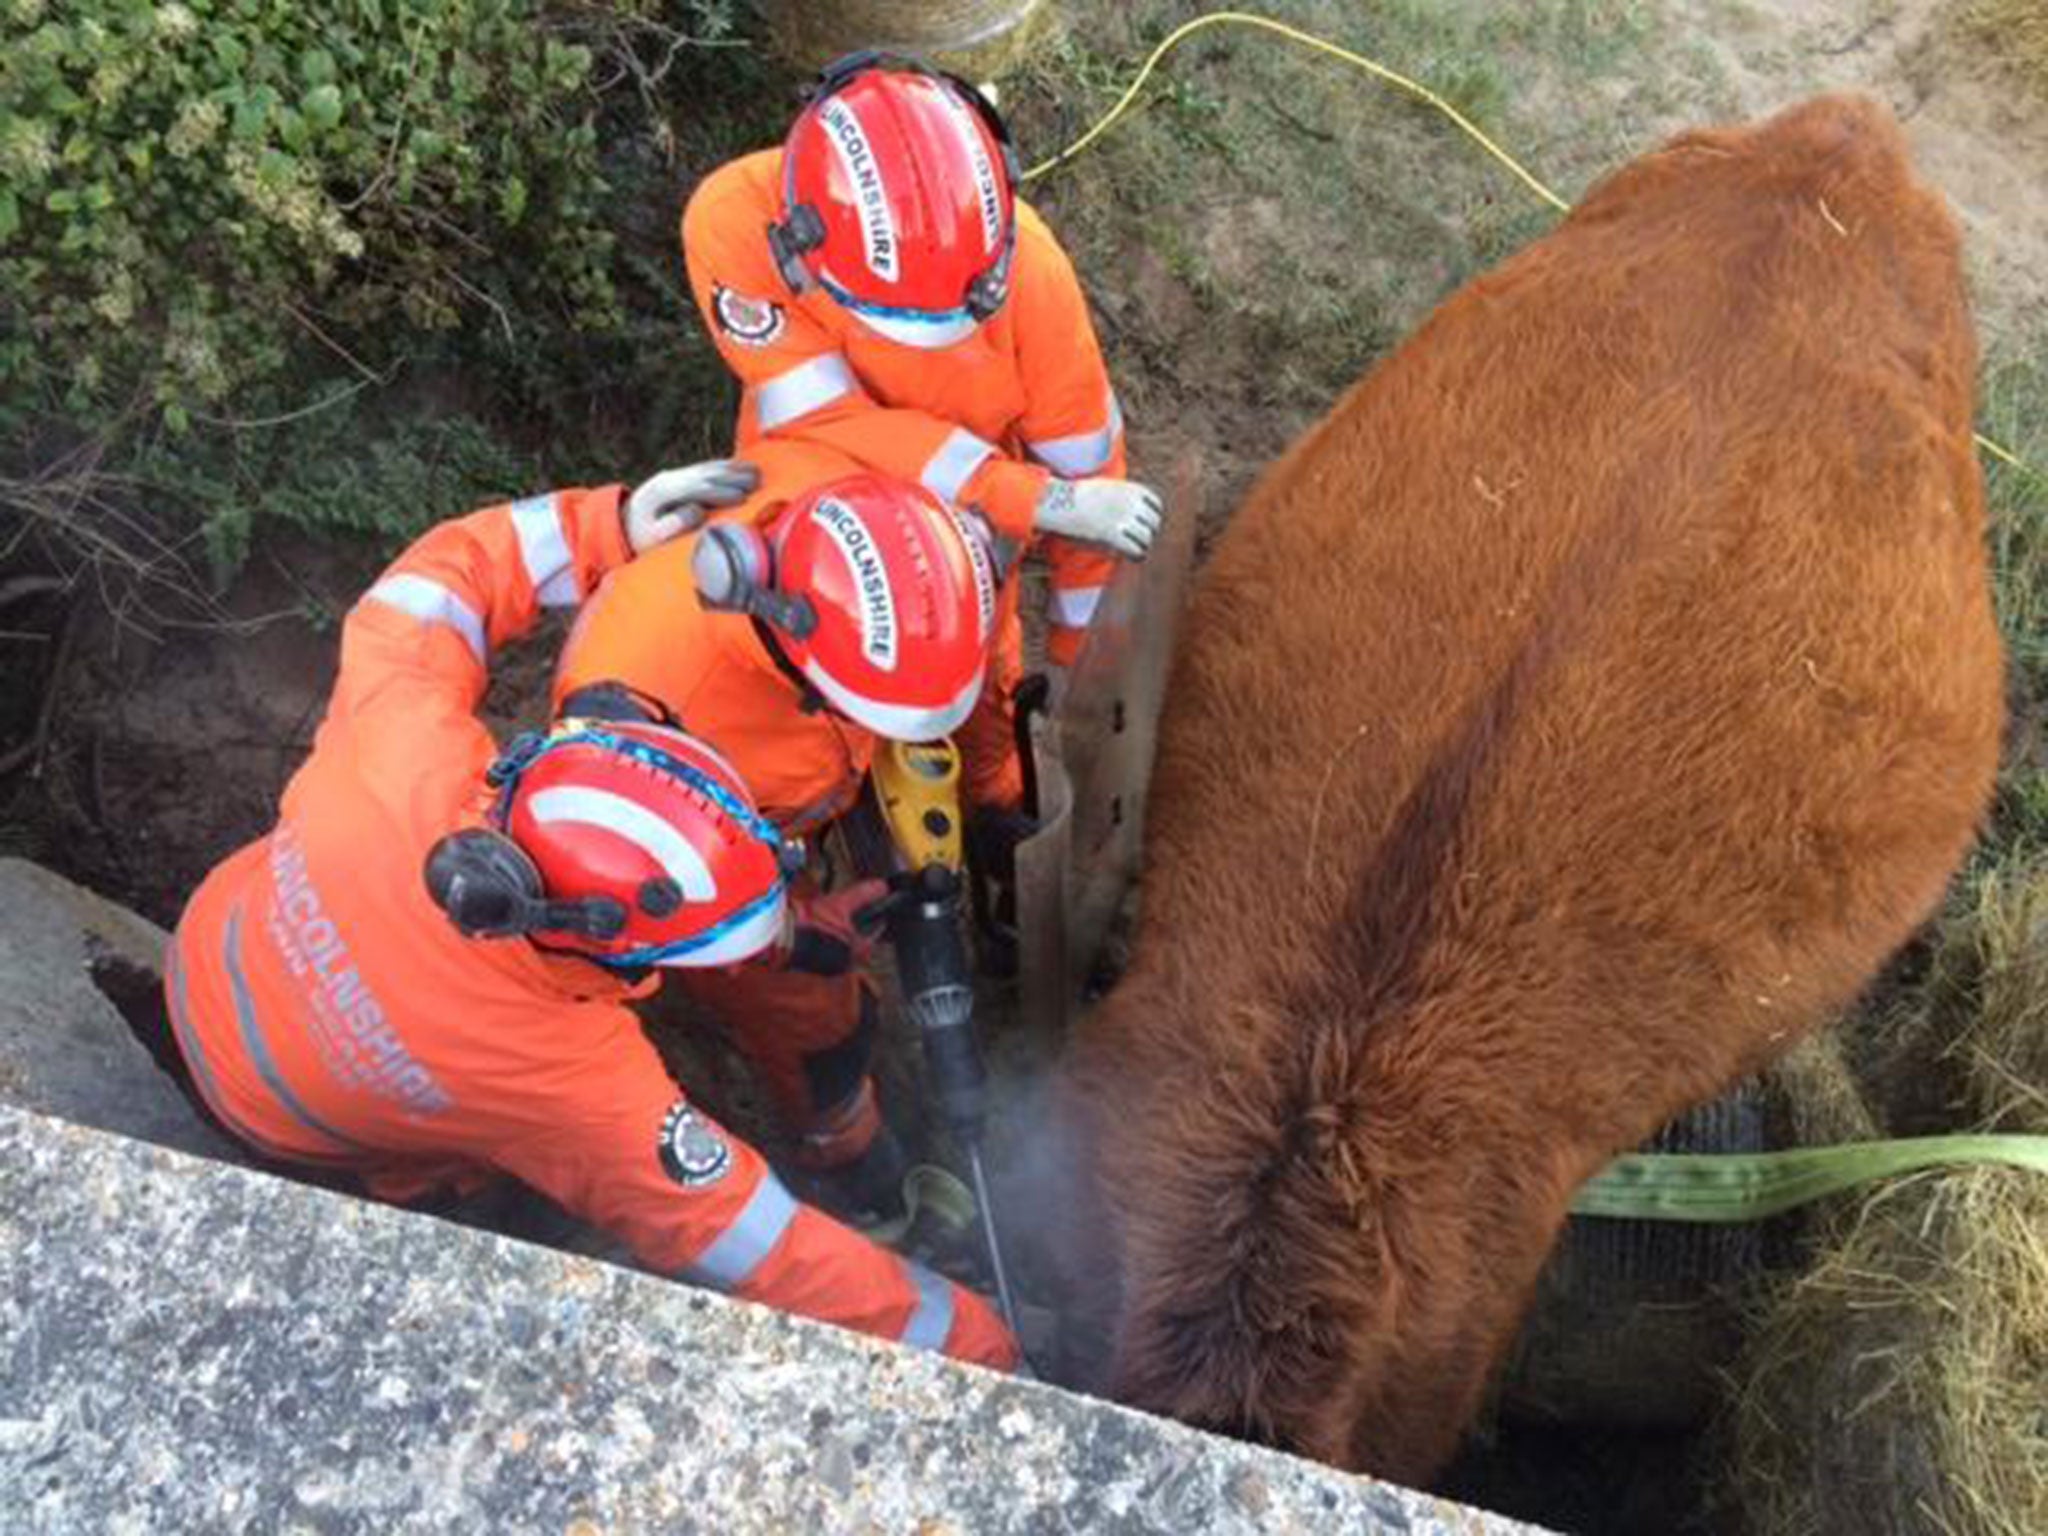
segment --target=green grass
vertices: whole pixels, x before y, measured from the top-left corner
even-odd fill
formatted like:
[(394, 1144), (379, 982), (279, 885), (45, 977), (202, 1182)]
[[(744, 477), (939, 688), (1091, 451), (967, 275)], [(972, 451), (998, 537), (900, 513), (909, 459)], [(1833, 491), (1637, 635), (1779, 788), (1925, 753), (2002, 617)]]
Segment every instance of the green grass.
[(2048, 882), (2048, 746), (2042, 737), (2048, 717), (2048, 337), (2028, 349), (1993, 352), (1980, 381), (1980, 429), (2026, 462), (2026, 469), (1988, 462), (1987, 487), (1996, 600), (2007, 651), (2014, 718), (1991, 823), (1979, 863), (1993, 867), (2015, 860), (2030, 862), (2041, 881)]
[[(1248, 411), (1264, 417), (1256, 443), (1218, 440), (1215, 452), (1243, 459), (1232, 486), (1310, 420), (1454, 288), (1552, 226), (1557, 214), (1434, 111), (1370, 76), (1266, 34), (1224, 27), (1199, 34), (1170, 55), (1132, 112), (1088, 152), (1028, 189), (1070, 249), (1105, 314), (1105, 342), (1128, 404), (1178, 418), (1192, 406), (1239, 424)], [(1648, 65), (1665, 46), (1654, 7), (1635, 0), (1547, 0), (1508, 8), (1466, 0), (1399, 0), (1369, 8), (1317, 1), (1265, 8), (1275, 18), (1362, 53), (1438, 92), (1568, 198), (1631, 151), (1640, 118), (1671, 103), (1654, 82), (1672, 72)], [(1001, 84), (1028, 164), (1071, 144), (1117, 97), (1148, 50), (1202, 6), (1070, 4), (1065, 37)]]
[(2037, 704), (2048, 700), (2048, 337), (2042, 337), (2025, 349), (1996, 349), (1980, 379), (1980, 430), (2026, 462), (2029, 468), (2016, 468), (1987, 459), (1987, 488), (1992, 520), (1992, 549), (1998, 577), (2001, 622), (2012, 661), (2025, 692)]

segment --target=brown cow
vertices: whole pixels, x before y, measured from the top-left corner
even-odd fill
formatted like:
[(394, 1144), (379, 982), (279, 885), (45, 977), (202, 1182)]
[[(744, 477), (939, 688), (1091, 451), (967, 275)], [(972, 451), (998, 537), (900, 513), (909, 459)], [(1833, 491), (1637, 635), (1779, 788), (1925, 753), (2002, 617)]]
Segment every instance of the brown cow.
[(1413, 1482), (1437, 1473), (1474, 1415), (1581, 1180), (1685, 1108), (1720, 1091), (1847, 1000), (1935, 905), (1988, 802), (2001, 731), (2001, 657), (1988, 588), (1980, 478), (1971, 443), (1974, 348), (1950, 215), (1910, 174), (1896, 125), (1873, 103), (1818, 99), (1756, 126), (1691, 133), (1611, 176), (1553, 233), (1456, 295), (1263, 478), (1222, 539), (1193, 599), (1162, 725), (1136, 953), (1117, 991), (1075, 1032), (1060, 1091), (1089, 1179), (1090, 1276), (1114, 1342), (1106, 1387), (1125, 1402)]

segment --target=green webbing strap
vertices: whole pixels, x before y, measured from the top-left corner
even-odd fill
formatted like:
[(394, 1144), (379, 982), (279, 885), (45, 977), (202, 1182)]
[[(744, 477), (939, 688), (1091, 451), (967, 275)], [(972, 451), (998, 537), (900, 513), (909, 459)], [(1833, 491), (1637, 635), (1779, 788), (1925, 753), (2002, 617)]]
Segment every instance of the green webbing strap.
[(973, 1222), (978, 1211), (971, 1193), (963, 1182), (947, 1170), (927, 1163), (912, 1166), (902, 1184), (905, 1214), (880, 1223), (859, 1228), (868, 1238), (891, 1248), (901, 1242), (924, 1214), (945, 1231), (959, 1231)]
[(1580, 1188), (1571, 1207), (1574, 1215), (1703, 1223), (1732, 1223), (1759, 1220), (1874, 1180), (1946, 1165), (1996, 1164), (2048, 1172), (2048, 1135), (1958, 1134), (1853, 1143), (1752, 1154), (1631, 1154), (1618, 1158)]
[[(1875, 1180), (1943, 1166), (1992, 1164), (2048, 1172), (2048, 1135), (1960, 1134), (1852, 1143), (1751, 1154), (1629, 1154), (1616, 1159), (1579, 1189), (1571, 1207), (1574, 1215), (1700, 1223), (1736, 1223), (1764, 1219)], [(923, 1213), (948, 1230), (962, 1230), (974, 1220), (977, 1208), (967, 1186), (945, 1169), (917, 1164), (904, 1180), (905, 1215), (864, 1231), (875, 1240), (891, 1246), (901, 1241)]]

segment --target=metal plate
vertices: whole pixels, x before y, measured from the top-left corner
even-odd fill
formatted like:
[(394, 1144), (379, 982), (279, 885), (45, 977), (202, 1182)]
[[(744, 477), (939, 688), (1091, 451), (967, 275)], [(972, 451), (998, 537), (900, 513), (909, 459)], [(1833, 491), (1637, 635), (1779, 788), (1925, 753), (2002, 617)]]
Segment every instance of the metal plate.
[(1027, 1027), (1058, 1039), (1139, 872), (1147, 791), (1174, 644), (1201, 512), (1199, 457), (1191, 448), (1177, 456), (1166, 480), (1167, 518), (1146, 562), (1121, 565), (1106, 591), (1055, 716), (1033, 721), (1033, 747), (1038, 769), (1041, 829), (1017, 851), (1022, 1000)]

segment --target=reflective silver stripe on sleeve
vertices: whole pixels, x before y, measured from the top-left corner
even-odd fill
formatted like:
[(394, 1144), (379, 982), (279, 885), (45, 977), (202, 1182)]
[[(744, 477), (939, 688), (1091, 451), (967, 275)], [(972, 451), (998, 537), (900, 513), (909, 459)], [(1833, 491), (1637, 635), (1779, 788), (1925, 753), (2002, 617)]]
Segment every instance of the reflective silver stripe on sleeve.
[(325, 1124), (292, 1091), (282, 1075), (261, 1028), (254, 1002), (241, 966), (240, 934), (242, 913), (239, 905), (230, 912), (223, 942), (223, 958), (244, 1047), (263, 1082), (284, 1109), (309, 1130), (341, 1146), (368, 1150), (363, 1144)]
[(1050, 605), (1050, 619), (1053, 624), (1068, 628), (1084, 627), (1091, 624), (1105, 588), (1097, 586), (1082, 588), (1052, 588)]
[(925, 465), (920, 474), (921, 484), (948, 503), (959, 502), (967, 484), (983, 462), (995, 451), (993, 445), (963, 428), (955, 428)]
[(941, 1352), (952, 1327), (954, 1310), (953, 1288), (950, 1282), (919, 1264), (905, 1259), (904, 1267), (918, 1294), (918, 1304), (905, 1325), (900, 1336), (901, 1342), (909, 1346)]
[(550, 493), (513, 502), (509, 511), (518, 539), (523, 565), (540, 604), (545, 607), (576, 606), (580, 601), (573, 558), (561, 520), (558, 494)]
[(486, 632), (481, 618), (457, 595), (438, 581), (415, 573), (400, 573), (387, 576), (370, 589), (365, 598), (396, 609), (424, 622), (445, 624), (459, 633), (481, 663), (487, 660)]
[(754, 388), (753, 394), (757, 426), (762, 432), (772, 431), (820, 408), (856, 388), (855, 378), (843, 355), (835, 352), (818, 355)]
[(712, 1244), (684, 1269), (685, 1279), (729, 1291), (747, 1280), (774, 1249), (795, 1218), (799, 1206), (775, 1175), (764, 1172), (762, 1181), (734, 1220)]
[(536, 589), (536, 598), (542, 608), (571, 608), (579, 606), (582, 600), (577, 583), (574, 568), (561, 572)]
[(1027, 447), (1032, 455), (1061, 475), (1071, 478), (1091, 474), (1105, 467), (1111, 459), (1124, 425), (1119, 403), (1113, 391), (1108, 396), (1105, 425), (1096, 431), (1049, 439), (1027, 441)]

